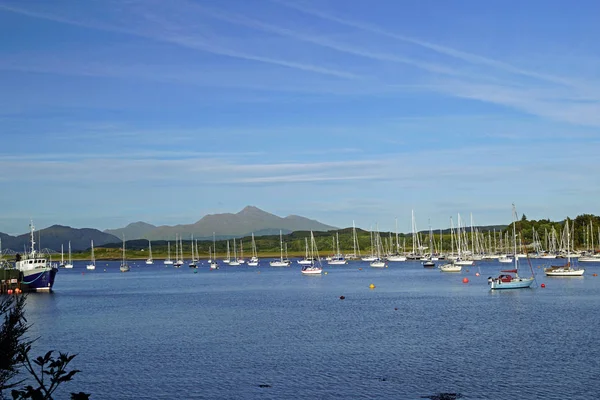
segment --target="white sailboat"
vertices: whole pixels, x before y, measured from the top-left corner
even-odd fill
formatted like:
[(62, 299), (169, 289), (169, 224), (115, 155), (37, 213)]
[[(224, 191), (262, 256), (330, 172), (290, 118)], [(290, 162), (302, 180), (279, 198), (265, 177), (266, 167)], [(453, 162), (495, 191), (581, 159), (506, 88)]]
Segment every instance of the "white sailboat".
[(395, 218), (395, 232), (396, 246), (395, 252), (394, 254), (390, 254), (386, 257), (387, 261), (394, 262), (403, 262), (407, 260), (406, 256), (400, 253), (400, 249), (398, 237), (398, 229), (397, 218)]
[(171, 260), (170, 251), (170, 242), (168, 242), (168, 251), (167, 258), (165, 259), (163, 263), (166, 265), (173, 265), (173, 261)]
[(65, 267), (64, 256), (63, 244), (61, 244), (61, 261), (59, 265), (59, 267)]
[(567, 245), (566, 244), (567, 258), (567, 264), (562, 266), (552, 266), (544, 269), (545, 276), (582, 276), (586, 270), (579, 268), (574, 268), (571, 262), (570, 241), (570, 233), (568, 221), (567, 217), (565, 224), (565, 229), (567, 237), (566, 239)]
[(230, 264), (231, 261), (230, 252), (229, 239), (227, 242), (227, 253), (226, 258), (222, 261), (226, 264)]
[(371, 254), (366, 256), (361, 257), (361, 261), (371, 262), (376, 260), (377, 259), (374, 241), (373, 239), (374, 235), (373, 236), (372, 225), (370, 228), (370, 244)]
[(378, 227), (376, 230), (376, 234), (374, 235), (375, 239), (376, 253), (376, 258), (372, 261), (368, 264), (372, 267), (377, 268), (383, 268), (387, 265), (386, 264), (381, 258), (382, 250), (381, 238), (379, 234)]
[(91, 262), (86, 267), (87, 270), (95, 270), (96, 266), (95, 263), (94, 248), (94, 244), (92, 239), (91, 241)]
[(254, 236), (253, 232), (252, 235), (252, 256), (250, 260), (248, 261), (247, 265), (250, 266), (258, 266), (259, 262), (259, 259), (257, 255), (257, 251)]
[(322, 266), (318, 255), (318, 251), (312, 230), (311, 232), (311, 242), (309, 254), (309, 259), (313, 260), (311, 264), (303, 266), (301, 272), (304, 275), (320, 275), (322, 272)]
[(240, 263), (237, 257), (237, 252), (236, 241), (234, 237), (233, 240), (233, 254), (234, 252), (233, 258), (229, 263), (230, 266), (239, 266), (240, 264)]
[(213, 248), (213, 253), (212, 257), (209, 253), (209, 258), (211, 258), (210, 265), (210, 269), (213, 270), (219, 269), (219, 266), (217, 261), (216, 252), (215, 238), (215, 234), (213, 231), (213, 243), (212, 250)]
[(195, 243), (193, 237), (193, 233), (191, 236), (191, 260), (189, 264), (187, 265), (191, 268), (197, 268), (197, 261), (195, 247)]
[(149, 254), (147, 259), (145, 263), (149, 265), (153, 264), (153, 258), (152, 253), (151, 242), (152, 241), (148, 240), (149, 248)]
[(126, 260), (125, 245), (125, 239), (123, 234), (123, 240), (122, 259), (122, 263), (120, 266), (120, 271), (123, 272), (128, 272), (130, 271), (130, 267), (127, 262)]
[(182, 247), (182, 243), (181, 234), (179, 237), (179, 241), (176, 234), (176, 260), (174, 264), (175, 267), (180, 267), (184, 264)]
[(332, 257), (328, 262), (329, 265), (344, 265), (348, 263), (344, 256), (343, 255), (340, 250), (339, 243), (339, 235), (336, 231), (335, 243), (336, 247), (334, 249), (335, 254)]
[(305, 255), (304, 259), (298, 260), (297, 261), (298, 264), (301, 265), (312, 265), (314, 261), (311, 257), (310, 258), (309, 251), (308, 238), (305, 238)]
[(68, 260), (66, 264), (65, 263), (64, 268), (71, 269), (73, 268), (73, 265), (71, 255), (71, 243), (69, 240), (68, 245)]
[(237, 260), (239, 264), (245, 264), (246, 262), (243, 255), (243, 239), (240, 238), (240, 256)]
[(290, 266), (290, 262), (287, 258), (287, 254), (285, 259), (284, 260), (283, 253), (283, 247), (282, 232), (280, 229), (280, 259), (278, 260), (274, 260), (269, 263), (270, 266), (275, 267), (286, 267)]

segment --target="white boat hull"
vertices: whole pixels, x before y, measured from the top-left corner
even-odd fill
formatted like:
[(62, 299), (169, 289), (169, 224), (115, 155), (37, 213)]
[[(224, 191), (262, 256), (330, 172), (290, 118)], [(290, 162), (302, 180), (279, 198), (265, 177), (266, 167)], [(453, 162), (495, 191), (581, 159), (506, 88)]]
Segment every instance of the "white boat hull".
[(87, 265), (86, 268), (88, 270), (95, 270), (96, 266), (94, 265)]
[(66, 264), (65, 263), (64, 268), (68, 269), (72, 269), (73, 267), (73, 265), (71, 264)]
[(457, 265), (465, 266), (469, 266), (473, 265), (474, 261), (472, 260), (458, 260), (454, 262)]
[(251, 261), (246, 264), (249, 266), (253, 266), (251, 267), (258, 266), (258, 261)]
[(384, 268), (386, 264), (382, 261), (373, 261), (370, 263), (370, 267), (379, 268)]
[(286, 261), (271, 261), (269, 264), (270, 266), (275, 267), (286, 267), (290, 266), (290, 263)]
[(547, 268), (544, 272), (546, 276), (583, 276), (585, 270), (583, 269), (561, 268)]
[(347, 260), (343, 259), (344, 260), (335, 259), (331, 259), (333, 260), (328, 261), (328, 265), (343, 265), (347, 264)]
[(461, 265), (451, 264), (445, 264), (439, 267), (441, 272), (460, 272), (462, 271), (462, 267)]
[(322, 269), (317, 267), (308, 267), (301, 270), (302, 274), (307, 275), (318, 275), (322, 273)]
[(389, 256), (387, 257), (387, 261), (394, 262), (403, 262), (407, 260), (407, 258), (408, 257), (404, 256), (392, 255), (394, 256)]

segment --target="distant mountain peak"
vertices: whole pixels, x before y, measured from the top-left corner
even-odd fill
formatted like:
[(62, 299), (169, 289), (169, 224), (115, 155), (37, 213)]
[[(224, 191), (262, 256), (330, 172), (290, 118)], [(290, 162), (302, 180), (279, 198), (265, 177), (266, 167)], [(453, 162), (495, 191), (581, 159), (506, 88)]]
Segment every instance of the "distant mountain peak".
[(268, 214), (268, 213), (262, 210), (255, 206), (249, 205), (245, 207), (242, 210), (236, 214), (240, 215), (243, 214), (257, 213), (261, 213)]

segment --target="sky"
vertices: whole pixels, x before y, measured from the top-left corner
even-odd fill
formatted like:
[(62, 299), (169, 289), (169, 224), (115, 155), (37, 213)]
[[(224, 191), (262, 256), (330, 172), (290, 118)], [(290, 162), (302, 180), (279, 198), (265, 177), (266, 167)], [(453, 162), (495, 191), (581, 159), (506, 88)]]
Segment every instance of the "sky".
[(280, 216), (299, 215), (335, 226), (395, 231), (411, 232), (413, 210), (417, 229), (448, 228), (459, 216), (478, 225), (511, 223), (512, 203), (530, 219), (574, 217), (584, 213), (600, 214), (600, 46), (599, 1), (579, 0), (575, 6), (571, 1), (455, 0), (169, 0), (0, 0), (0, 233), (27, 233), (30, 217), (38, 229), (55, 224), (102, 229), (117, 228), (136, 221), (165, 225), (193, 223), (207, 214), (237, 212), (249, 204)]

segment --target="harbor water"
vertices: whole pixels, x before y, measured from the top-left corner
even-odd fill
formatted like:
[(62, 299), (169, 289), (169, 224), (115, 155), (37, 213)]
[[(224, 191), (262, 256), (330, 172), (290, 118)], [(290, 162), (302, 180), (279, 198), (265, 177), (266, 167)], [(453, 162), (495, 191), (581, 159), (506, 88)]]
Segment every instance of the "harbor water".
[[(96, 271), (85, 270), (85, 262), (76, 262), (73, 269), (58, 271), (53, 293), (30, 293), (26, 308), (31, 337), (39, 337), (33, 351), (37, 357), (51, 349), (78, 354), (71, 364), (82, 371), (61, 389), (63, 398), (70, 392), (90, 392), (93, 399), (393, 399), (435, 398), (443, 393), (454, 393), (465, 399), (588, 399), (600, 397), (600, 338), (600, 278), (592, 275), (600, 270), (600, 264), (580, 265), (587, 270), (583, 277), (547, 278), (540, 267), (563, 260), (531, 260), (538, 280), (531, 289), (490, 291), (486, 280), (507, 266), (491, 261), (465, 268), (458, 274), (423, 268), (419, 262), (389, 263), (389, 268), (370, 268), (367, 262), (351, 262), (344, 266), (325, 266), (322, 276), (303, 276), (297, 263), (288, 268), (270, 268), (266, 259), (257, 267), (221, 265), (221, 270), (211, 271), (205, 261), (198, 269), (166, 267), (158, 259), (154, 265), (132, 262), (131, 272), (119, 273), (119, 262), (98, 261)], [(527, 266), (520, 275), (531, 275)]]

